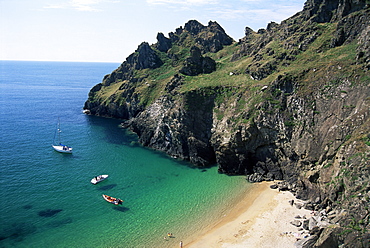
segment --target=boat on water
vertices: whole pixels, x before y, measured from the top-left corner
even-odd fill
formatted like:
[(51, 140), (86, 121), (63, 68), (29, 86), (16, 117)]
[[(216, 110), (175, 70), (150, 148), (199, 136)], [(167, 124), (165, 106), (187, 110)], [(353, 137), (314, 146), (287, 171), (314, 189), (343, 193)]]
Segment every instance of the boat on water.
[(57, 128), (54, 136), (54, 140), (52, 146), (53, 147), (55, 151), (62, 153), (72, 153), (72, 147), (62, 144), (61, 141), (60, 133), (61, 133), (59, 117), (58, 119)]
[(94, 184), (96, 184), (108, 178), (108, 175), (101, 175), (97, 176), (91, 179), (91, 183)]
[(103, 194), (102, 196), (106, 201), (116, 205), (120, 205), (118, 204), (122, 205), (123, 202), (124, 201), (118, 198), (116, 198)]
[(62, 153), (70, 153), (68, 154), (72, 153), (72, 147), (66, 146), (68, 145), (64, 145), (61, 143), (58, 145), (52, 145), (52, 147), (53, 147), (55, 151)]

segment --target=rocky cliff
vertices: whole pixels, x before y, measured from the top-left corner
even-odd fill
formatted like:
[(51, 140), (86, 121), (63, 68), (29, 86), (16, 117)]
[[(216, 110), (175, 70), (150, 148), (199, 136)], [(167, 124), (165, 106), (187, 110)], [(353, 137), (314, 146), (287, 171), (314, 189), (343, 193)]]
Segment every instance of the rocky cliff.
[(299, 198), (307, 200), (305, 207), (326, 212), (327, 224), (313, 235), (308, 247), (369, 247), (370, 233), (369, 207), (370, 199), (370, 120), (370, 51), (370, 10), (368, 1), (352, 0), (308, 0), (302, 11), (279, 24), (271, 23), (256, 32), (247, 27), (243, 38), (237, 42), (233, 41), (216, 22), (210, 22), (205, 26), (193, 20), (169, 34), (168, 38), (159, 32), (156, 44), (143, 43), (112, 73), (104, 77), (103, 82), (92, 88), (84, 107), (90, 114), (124, 119), (123, 126), (136, 132), (142, 144), (164, 152), (176, 158), (187, 160), (198, 166), (217, 164), (221, 173), (243, 175), (253, 182), (265, 180), (285, 180), (279, 188), (291, 190)]

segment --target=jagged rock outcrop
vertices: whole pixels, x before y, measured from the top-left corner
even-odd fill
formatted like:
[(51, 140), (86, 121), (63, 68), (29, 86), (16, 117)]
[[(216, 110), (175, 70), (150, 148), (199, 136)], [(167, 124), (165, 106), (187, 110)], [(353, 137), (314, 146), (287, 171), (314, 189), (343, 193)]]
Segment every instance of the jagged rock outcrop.
[(208, 26), (204, 26), (194, 19), (185, 24), (184, 29), (194, 36), (197, 36), (195, 40), (196, 44), (200, 45), (202, 48), (202, 52), (205, 53), (210, 52), (214, 53), (220, 50), (225, 46), (232, 44), (233, 40), (230, 36), (228, 36), (222, 27), (216, 22), (209, 21)]
[(191, 76), (195, 76), (201, 74), (207, 74), (212, 72), (216, 70), (216, 63), (214, 60), (207, 56), (203, 57), (201, 54), (201, 50), (197, 47), (193, 46), (190, 51), (190, 57), (187, 58), (185, 62), (183, 67), (181, 68), (179, 72), (185, 75)]
[[(145, 69), (153, 69), (160, 68), (164, 63), (158, 53), (165, 53), (167, 58), (172, 66), (179, 67), (177, 71), (192, 76), (204, 73), (210, 73), (216, 69), (216, 64), (214, 60), (208, 56), (203, 56), (204, 53), (211, 52), (216, 53), (225, 46), (232, 44), (233, 40), (230, 36), (229, 37), (218, 23), (210, 21), (207, 27), (195, 20), (191, 20), (186, 23), (184, 28), (180, 27), (174, 32), (169, 33), (169, 38), (166, 38), (162, 33), (158, 33), (157, 38), (157, 43), (151, 46), (146, 42), (141, 43), (135, 52), (126, 58), (126, 60), (114, 71), (110, 74), (104, 77), (103, 82), (93, 87), (89, 93), (89, 99), (85, 102), (84, 109), (88, 109), (90, 114), (100, 116), (106, 116), (127, 119), (134, 117), (139, 113), (144, 110), (144, 103), (140, 101), (139, 97), (140, 93), (135, 90), (138, 83), (146, 82), (147, 74), (143, 74), (135, 75), (135, 72)], [(106, 99), (98, 94), (103, 87), (108, 87), (117, 82), (121, 83), (114, 94), (111, 95)], [(186, 53), (189, 49), (190, 54)]]
[[(137, 133), (142, 144), (165, 152), (174, 157), (187, 160), (196, 165), (203, 166), (217, 163), (220, 172), (232, 175), (246, 175), (248, 180), (255, 182), (266, 180), (285, 180), (278, 187), (282, 190), (291, 190), (298, 198), (306, 201), (303, 207), (320, 212), (324, 209), (328, 214), (324, 216), (336, 226), (324, 227), (311, 235), (309, 240), (302, 241), (302, 246), (325, 247), (331, 246), (354, 247), (369, 247), (370, 214), (368, 208), (370, 201), (370, 89), (369, 84), (370, 52), (370, 10), (365, 1), (351, 0), (308, 0), (302, 11), (280, 23), (269, 23), (266, 29), (255, 31), (245, 27), (245, 36), (238, 43), (223, 49), (233, 41), (216, 22), (211, 22), (205, 26), (193, 20), (169, 34), (169, 39), (158, 33), (156, 45), (143, 44), (116, 70), (103, 78), (103, 82), (92, 88), (84, 108), (94, 115), (125, 119), (124, 126)], [(311, 222), (301, 222), (302, 228), (313, 226)]]
[(308, 0), (305, 4), (304, 8), (302, 12), (306, 20), (311, 19), (312, 21), (321, 23), (328, 22), (336, 22), (340, 20), (346, 16), (354, 12), (361, 10), (365, 8), (367, 3), (363, 0), (323, 0), (325, 1), (319, 0)]
[[(327, 47), (333, 48), (352, 41), (356, 38), (363, 32), (361, 44), (369, 43), (367, 34), (369, 25), (369, 9), (364, 1), (346, 0), (345, 1), (331, 0), (324, 1), (320, 0), (307, 1), (303, 10), (295, 15), (279, 24), (272, 22), (268, 24), (266, 30), (259, 30), (256, 34), (248, 26), (245, 30), (245, 37), (239, 41), (240, 45), (239, 51), (233, 55), (232, 61), (240, 59), (241, 57), (248, 56), (254, 57), (253, 62), (249, 64), (245, 71), (248, 74), (255, 80), (261, 80), (276, 72), (279, 65), (289, 66), (295, 60), (295, 56), (303, 51), (319, 37), (320, 31), (317, 25), (298, 25), (303, 22), (312, 23), (334, 23), (338, 22), (335, 33)], [(272, 48), (265, 46), (271, 43), (272, 39), (278, 40), (283, 43), (287, 50), (286, 52), (280, 53)], [(369, 61), (368, 49), (365, 48), (358, 52), (358, 56), (364, 60)], [(267, 55), (272, 55), (273, 59), (261, 64), (260, 59)], [(323, 47), (317, 51), (322, 53), (322, 49), (328, 49)], [(369, 68), (368, 61), (364, 67)], [(350, 14), (357, 11), (357, 14), (352, 15)], [(296, 36), (293, 34), (300, 34)]]
[(159, 57), (155, 52), (149, 45), (147, 42), (143, 42), (134, 53), (129, 56), (126, 60), (127, 64), (134, 68), (134, 69), (139, 70), (149, 68), (154, 69), (160, 67), (163, 63)]
[(165, 37), (163, 33), (158, 33), (157, 38), (157, 43), (155, 47), (160, 51), (163, 52), (167, 52), (172, 46), (171, 39)]

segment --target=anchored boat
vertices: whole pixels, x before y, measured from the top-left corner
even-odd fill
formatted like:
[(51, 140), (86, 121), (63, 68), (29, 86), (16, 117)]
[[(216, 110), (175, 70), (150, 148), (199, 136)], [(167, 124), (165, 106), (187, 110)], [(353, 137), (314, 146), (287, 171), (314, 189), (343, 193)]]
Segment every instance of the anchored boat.
[(98, 176), (97, 176), (92, 179), (91, 178), (91, 183), (94, 184), (96, 184), (108, 178), (108, 175), (100, 175)]
[(116, 205), (122, 205), (123, 202), (124, 201), (118, 198), (116, 198), (103, 194), (102, 196), (106, 201)]
[(53, 147), (55, 151), (62, 153), (72, 153), (72, 147), (62, 144), (61, 141), (60, 133), (61, 133), (59, 117), (58, 119), (57, 128), (54, 136), (54, 140), (52, 146)]

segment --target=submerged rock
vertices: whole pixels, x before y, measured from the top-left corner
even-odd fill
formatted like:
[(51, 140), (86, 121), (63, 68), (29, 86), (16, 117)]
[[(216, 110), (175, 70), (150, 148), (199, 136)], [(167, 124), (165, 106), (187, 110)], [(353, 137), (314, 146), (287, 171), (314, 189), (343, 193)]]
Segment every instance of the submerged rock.
[(38, 214), (39, 216), (44, 217), (51, 217), (57, 214), (63, 210), (61, 209), (45, 209), (47, 210), (39, 211)]

